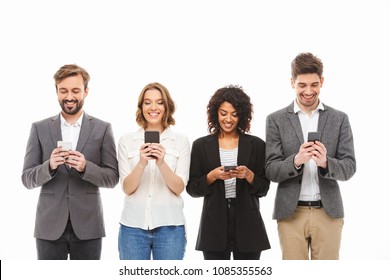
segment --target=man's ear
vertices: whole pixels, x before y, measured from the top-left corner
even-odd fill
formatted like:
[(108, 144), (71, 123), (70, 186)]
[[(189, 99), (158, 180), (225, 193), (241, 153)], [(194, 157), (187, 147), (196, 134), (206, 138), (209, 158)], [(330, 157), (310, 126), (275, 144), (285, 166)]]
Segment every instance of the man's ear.
[(295, 86), (295, 81), (292, 77), (291, 79), (291, 86), (294, 90)]

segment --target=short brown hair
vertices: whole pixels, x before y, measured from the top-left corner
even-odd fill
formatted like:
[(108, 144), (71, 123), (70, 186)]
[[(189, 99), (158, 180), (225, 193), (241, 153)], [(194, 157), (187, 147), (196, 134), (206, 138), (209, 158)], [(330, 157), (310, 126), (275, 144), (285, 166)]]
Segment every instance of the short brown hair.
[(295, 81), (297, 77), (297, 76), (301, 74), (310, 74), (314, 73), (318, 75), (321, 79), (323, 72), (323, 65), (321, 59), (315, 56), (311, 53), (301, 53), (292, 61), (291, 66), (291, 71), (292, 77)]
[(65, 79), (72, 76), (76, 76), (80, 74), (82, 76), (84, 83), (84, 90), (87, 89), (89, 80), (90, 80), (90, 77), (87, 71), (81, 67), (75, 64), (68, 64), (63, 66), (55, 73), (54, 77), (56, 89), (58, 84)]
[(142, 111), (142, 107), (144, 100), (144, 98), (146, 91), (153, 89), (160, 91), (164, 105), (165, 111), (162, 120), (162, 125), (164, 129), (170, 126), (175, 124), (175, 120), (173, 117), (175, 110), (175, 106), (174, 102), (169, 93), (168, 89), (160, 83), (155, 82), (146, 85), (141, 92), (138, 99), (138, 106), (136, 114), (136, 120), (137, 124), (145, 129), (147, 126), (147, 122), (144, 116)]

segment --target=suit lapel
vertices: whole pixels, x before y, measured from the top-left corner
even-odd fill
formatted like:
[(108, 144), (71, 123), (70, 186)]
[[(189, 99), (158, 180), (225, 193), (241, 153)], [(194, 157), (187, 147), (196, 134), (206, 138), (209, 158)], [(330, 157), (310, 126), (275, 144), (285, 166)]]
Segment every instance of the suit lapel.
[(49, 122), (49, 127), (50, 135), (52, 139), (54, 147), (57, 147), (57, 141), (58, 141), (62, 140), (61, 127), (61, 123), (59, 114), (51, 118), (52, 122), (50, 124)]
[(218, 135), (217, 134), (215, 135), (210, 135), (212, 136), (208, 138), (205, 145), (205, 151), (210, 169), (213, 169), (217, 167), (221, 166), (220, 160), (219, 149), (218, 139)]
[[(237, 163), (240, 167), (240, 165), (248, 166), (253, 151), (252, 150), (253, 147), (251, 142), (251, 138), (244, 134), (241, 134), (239, 138), (238, 149), (238, 154)], [(242, 181), (244, 180), (237, 179), (236, 182), (236, 194), (238, 198), (238, 194), (242, 188), (241, 189)]]
[(324, 110), (320, 110), (319, 112), (319, 116), (318, 125), (317, 131), (321, 132), (320, 138), (320, 142), (322, 138), (322, 132), (324, 131), (325, 125), (327, 121), (328, 113), (328, 111), (325, 105), (322, 106), (324, 106)]
[(249, 161), (252, 153), (252, 147), (250, 139), (247, 135), (243, 134), (241, 134), (239, 138), (238, 149), (238, 156), (237, 161), (238, 165), (243, 165), (248, 166)]
[(84, 114), (82, 124), (76, 150), (80, 152), (82, 151), (91, 133), (93, 126), (92, 118), (85, 113)]
[(294, 101), (289, 107), (288, 105), (287, 112), (288, 118), (290, 119), (292, 126), (294, 129), (295, 133), (299, 140), (302, 145), (304, 143), (304, 139), (302, 129), (298, 115), (294, 112)]

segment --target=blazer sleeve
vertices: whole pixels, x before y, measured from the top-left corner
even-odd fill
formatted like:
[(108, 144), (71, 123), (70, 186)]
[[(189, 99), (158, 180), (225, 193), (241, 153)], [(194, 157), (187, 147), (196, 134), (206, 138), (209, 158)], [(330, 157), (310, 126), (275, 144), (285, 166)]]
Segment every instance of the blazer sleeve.
[(296, 177), (302, 174), (304, 168), (296, 169), (294, 165), (294, 158), (296, 154), (295, 149), (299, 151), (299, 143), (297, 143), (297, 147), (295, 148), (295, 145), (291, 143), (289, 149), (294, 150), (294, 152), (288, 152), (284, 149), (280, 133), (278, 126), (277, 115), (271, 113), (266, 119), (266, 165), (265, 167), (266, 171), (266, 175), (271, 181), (279, 183)]
[(203, 197), (208, 195), (212, 193), (212, 188), (206, 184), (207, 175), (209, 171), (205, 165), (206, 160), (204, 152), (204, 146), (205, 142), (201, 139), (199, 139), (195, 141), (194, 140), (191, 151), (190, 170), (189, 180), (187, 185), (186, 190), (189, 195), (193, 197)]
[(265, 142), (256, 137), (254, 143), (255, 153), (251, 156), (256, 158), (253, 162), (256, 164), (253, 166), (248, 166), (254, 174), (254, 180), (250, 188), (250, 193), (258, 197), (262, 197), (266, 196), (269, 190), (270, 184), (270, 180), (266, 177), (265, 172)]
[(49, 160), (42, 161), (42, 155), (43, 151), (39, 140), (37, 124), (33, 123), (31, 127), (30, 133), (26, 149), (21, 179), (23, 184), (27, 189), (31, 189), (42, 186), (46, 183), (51, 180), (55, 173), (50, 174), (49, 165)]
[(356, 162), (355, 158), (353, 136), (352, 131), (348, 117), (345, 113), (343, 119), (340, 126), (339, 135), (336, 151), (334, 155), (328, 155), (327, 159), (328, 163), (327, 169), (319, 168), (319, 174), (326, 179), (330, 179), (344, 181), (348, 180), (355, 174), (356, 170)]

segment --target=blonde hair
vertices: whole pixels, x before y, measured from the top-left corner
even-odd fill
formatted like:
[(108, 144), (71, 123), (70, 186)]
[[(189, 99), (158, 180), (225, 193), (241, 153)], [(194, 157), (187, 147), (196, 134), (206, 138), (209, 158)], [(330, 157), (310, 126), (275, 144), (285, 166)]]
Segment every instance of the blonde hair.
[(170, 126), (175, 124), (175, 120), (173, 117), (175, 110), (175, 105), (173, 101), (167, 88), (159, 83), (155, 82), (146, 85), (141, 92), (138, 99), (138, 106), (136, 114), (136, 120), (137, 124), (145, 129), (148, 123), (143, 114), (142, 109), (143, 104), (146, 91), (153, 89), (157, 90), (161, 93), (164, 106), (165, 110), (162, 120), (162, 125), (164, 129)]

